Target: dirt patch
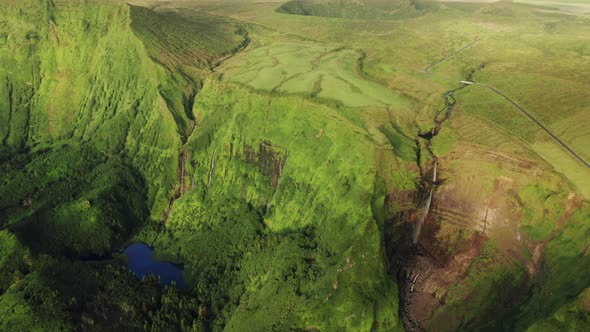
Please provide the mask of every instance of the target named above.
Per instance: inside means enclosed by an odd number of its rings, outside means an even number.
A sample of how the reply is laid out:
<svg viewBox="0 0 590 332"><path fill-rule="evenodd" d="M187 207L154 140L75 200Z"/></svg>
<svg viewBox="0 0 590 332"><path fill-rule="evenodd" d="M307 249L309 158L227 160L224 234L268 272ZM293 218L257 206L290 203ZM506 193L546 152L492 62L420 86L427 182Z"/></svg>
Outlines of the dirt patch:
<svg viewBox="0 0 590 332"><path fill-rule="evenodd" d="M473 260L481 254L481 250L484 239L482 236L476 233L469 242L465 244L461 251L456 255L445 265L434 268L430 277L426 279L421 280L417 286L417 290L434 295L444 301L448 288L449 287L462 277L466 275L469 267Z"/></svg>
<svg viewBox="0 0 590 332"><path fill-rule="evenodd" d="M437 307L441 305L441 303L434 295L426 293L414 293L412 296L412 313L416 321L422 326L422 322L429 318Z"/></svg>

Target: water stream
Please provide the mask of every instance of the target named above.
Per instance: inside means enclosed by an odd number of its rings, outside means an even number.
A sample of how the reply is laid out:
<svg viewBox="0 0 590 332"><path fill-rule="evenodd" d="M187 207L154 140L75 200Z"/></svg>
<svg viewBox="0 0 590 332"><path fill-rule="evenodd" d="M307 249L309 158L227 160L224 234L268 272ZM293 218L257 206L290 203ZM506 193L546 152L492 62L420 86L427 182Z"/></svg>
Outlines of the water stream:
<svg viewBox="0 0 590 332"><path fill-rule="evenodd" d="M428 131L417 135L427 141L426 148L433 161L432 165L432 180L425 180L428 184L426 190L428 193L418 212L418 219L412 238L412 243L416 245L419 239L422 227L429 214L433 196L437 186L438 172L438 158L432 149L432 139L438 135L445 121L449 120L456 102L453 96L454 92L462 88L446 92L443 96L445 99L445 108L437 113L434 119L434 126Z"/></svg>

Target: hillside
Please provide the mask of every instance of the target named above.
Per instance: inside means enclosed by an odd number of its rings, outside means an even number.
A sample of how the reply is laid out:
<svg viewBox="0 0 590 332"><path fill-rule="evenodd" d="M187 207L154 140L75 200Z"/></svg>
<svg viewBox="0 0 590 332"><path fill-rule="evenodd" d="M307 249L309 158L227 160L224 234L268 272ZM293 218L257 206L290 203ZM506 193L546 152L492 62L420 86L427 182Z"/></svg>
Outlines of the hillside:
<svg viewBox="0 0 590 332"><path fill-rule="evenodd" d="M342 0L338 1L326 0L322 1L312 0L293 0L285 3L278 7L276 11L280 13L296 15L330 17L356 19L382 19L386 20L412 17L419 15L419 13L412 1L401 0L397 1L371 0L360 1L352 0Z"/></svg>
<svg viewBox="0 0 590 332"><path fill-rule="evenodd" d="M175 67L164 67L151 59L144 44L132 30L132 12L127 5L99 2L46 1L46 6L39 7L36 1L11 2L0 10L2 43L0 100L2 121L0 126L1 148L0 216L3 282L0 286L2 311L18 309L0 319L0 329L50 329L69 326L79 320L80 314L94 316L111 306L92 305L103 300L95 293L101 289L105 297L104 283L117 287L134 279L130 274L116 265L98 266L61 261L60 257L72 257L108 254L127 241L141 224L164 220L177 182L177 171L183 138L192 122L192 112L184 107L200 85L197 81L208 68L194 65L189 75ZM153 283L144 285L130 284L128 291L123 287L116 291L122 301L149 302L155 300L145 294L168 296L178 296L177 292L165 294ZM244 39L223 27L216 36L220 41L227 35L228 41L220 50L203 57L199 64L214 60L239 48ZM67 288L72 274L93 274L104 270L105 277L89 277L78 284L83 291ZM67 305L64 299L75 296L82 295L80 302ZM127 323L135 324L148 317L143 312ZM29 299L31 295L44 297L41 304Z"/></svg>
<svg viewBox="0 0 590 332"><path fill-rule="evenodd" d="M348 0L240 1L89 1L27 0L4 2L0 9L0 330L302 331L521 331L586 330L590 325L588 298L590 195L590 146L590 80L590 17L582 11L546 3ZM163 285L157 275L137 279L124 251L130 243L147 243L155 258L182 270L183 284Z"/></svg>

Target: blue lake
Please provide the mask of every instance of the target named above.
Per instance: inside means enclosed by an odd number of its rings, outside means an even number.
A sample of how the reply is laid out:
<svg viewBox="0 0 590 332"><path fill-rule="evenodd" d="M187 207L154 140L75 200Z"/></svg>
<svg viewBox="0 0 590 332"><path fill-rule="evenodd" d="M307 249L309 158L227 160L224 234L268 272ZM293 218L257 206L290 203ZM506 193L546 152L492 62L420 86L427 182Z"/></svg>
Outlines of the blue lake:
<svg viewBox="0 0 590 332"><path fill-rule="evenodd" d="M140 279L147 275L155 275L160 277L160 281L162 285L169 285L174 281L177 287L184 288L185 286L183 275L183 267L180 265L168 262L155 260L152 256L153 249L149 245L142 243L135 243L127 247L124 252L128 259L128 268Z"/></svg>

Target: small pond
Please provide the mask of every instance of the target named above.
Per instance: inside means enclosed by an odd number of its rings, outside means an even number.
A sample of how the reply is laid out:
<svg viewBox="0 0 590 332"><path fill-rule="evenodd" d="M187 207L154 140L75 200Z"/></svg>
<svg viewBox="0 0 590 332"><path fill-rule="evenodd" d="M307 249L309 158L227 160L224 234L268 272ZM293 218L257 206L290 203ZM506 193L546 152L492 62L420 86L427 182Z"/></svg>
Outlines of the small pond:
<svg viewBox="0 0 590 332"><path fill-rule="evenodd" d="M135 243L127 247L124 252L128 259L128 268L140 279L147 275L154 275L159 276L162 285L169 285L174 281L177 287L181 288L185 287L183 276L183 267L180 265L168 262L155 260L152 256L153 249L148 245L144 243Z"/></svg>

